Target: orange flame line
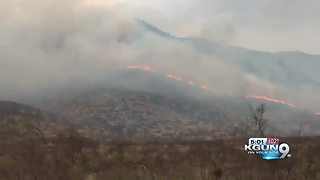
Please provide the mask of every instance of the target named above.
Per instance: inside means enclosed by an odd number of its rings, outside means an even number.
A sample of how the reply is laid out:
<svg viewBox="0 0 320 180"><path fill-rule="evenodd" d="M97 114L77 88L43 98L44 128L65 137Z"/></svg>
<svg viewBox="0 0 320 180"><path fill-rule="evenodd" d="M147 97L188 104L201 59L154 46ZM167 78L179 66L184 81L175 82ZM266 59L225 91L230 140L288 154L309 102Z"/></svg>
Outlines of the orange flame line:
<svg viewBox="0 0 320 180"><path fill-rule="evenodd" d="M182 81L182 78L179 77L175 75L170 74L166 74L166 76L167 78L172 79L178 81Z"/></svg>
<svg viewBox="0 0 320 180"><path fill-rule="evenodd" d="M157 70L147 65L134 65L130 66L126 66L127 69L135 69L151 72L157 72Z"/></svg>
<svg viewBox="0 0 320 180"><path fill-rule="evenodd" d="M185 80L181 77L177 75L173 74L165 73L158 70L148 65L142 64L138 65L134 65L126 66L126 69L132 69L144 71L149 72L157 72L163 75L169 79L177 81L182 81L190 85L191 86L197 86L199 89L207 91L209 90L208 86L204 85L199 85L197 84L193 81L189 80Z"/></svg>
<svg viewBox="0 0 320 180"><path fill-rule="evenodd" d="M165 73L158 70L148 65L142 64L138 65L136 65L126 66L126 69L133 69L140 70L148 72L157 72L161 74L170 79L177 81L182 81L186 83L191 86L195 86L202 90L207 91L209 90L208 86L204 85L200 85L190 80L184 80L184 78L180 77L177 75ZM286 105L293 108L294 107L296 107L293 103L287 102L283 100L273 98L265 96L253 95L247 95L246 98L259 100ZM314 112L315 115L319 115L320 117L320 112Z"/></svg>
<svg viewBox="0 0 320 180"><path fill-rule="evenodd" d="M270 102L278 103L286 105L291 107L295 107L295 105L291 103L283 101L283 100L276 99L264 96L253 95L249 95L245 97L250 98L261 100L262 100Z"/></svg>

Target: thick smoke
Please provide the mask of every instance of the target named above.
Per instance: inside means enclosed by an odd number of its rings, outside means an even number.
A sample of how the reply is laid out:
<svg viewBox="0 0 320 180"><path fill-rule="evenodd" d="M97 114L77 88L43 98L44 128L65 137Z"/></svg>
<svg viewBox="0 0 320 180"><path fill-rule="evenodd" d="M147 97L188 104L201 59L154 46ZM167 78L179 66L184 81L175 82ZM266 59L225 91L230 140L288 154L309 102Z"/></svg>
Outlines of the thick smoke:
<svg viewBox="0 0 320 180"><path fill-rule="evenodd" d="M90 86L91 89L102 84L105 80L118 81L118 79L107 78L118 73L117 69L126 65L141 64L147 64L158 68L164 71L174 73L180 76L205 84L211 89L213 94L221 96L245 96L250 93L254 93L281 96L292 98L295 102L315 91L307 88L300 96L296 96L297 90L293 90L280 84L275 84L267 79L262 79L241 69L236 65L229 63L211 54L207 54L200 51L190 42L180 41L174 41L162 37L154 33L143 31L134 18L122 11L121 5L111 3L105 6L91 6L88 1L74 0L58 0L54 1L46 0L17 0L15 1L4 1L0 7L0 17L2 21L0 25L0 52L1 56L0 65L0 99L23 101L35 98L54 96L66 89L76 90ZM228 25L226 34L234 33L233 27ZM131 79L127 82L121 79L121 83L135 86ZM305 100L302 104L315 108ZM147 88L139 84L136 88ZM149 82L151 77L145 77Z"/></svg>
<svg viewBox="0 0 320 180"><path fill-rule="evenodd" d="M131 22L124 17L121 17L111 10L85 6L82 1L65 1L61 0L55 1L6 1L4 6L0 7L1 16L2 22L0 26L1 57L1 90L0 95L1 99L19 99L20 97L49 94L66 86L79 85L79 83L89 83L97 80L107 75L110 70L110 62L125 61L129 61L132 56L132 50L119 41L124 38L128 38L135 30Z"/></svg>
<svg viewBox="0 0 320 180"><path fill-rule="evenodd" d="M114 66L121 64L132 64L143 63L157 66L166 70L185 74L196 80L217 82L216 78L222 80L222 69L231 76L235 76L233 70L213 58L203 56L194 51L190 45L164 40L152 34L146 34L142 40L137 39L139 28L136 24L134 18L122 16L120 12L115 12L113 8L104 7L88 6L82 1L34 1L8 1L5 6L1 6L1 17L2 21L0 28L1 46L0 50L2 55L1 62L1 100L34 95L46 95L66 86L79 85L78 83L87 83L100 80L109 75ZM213 74L215 79L209 79L208 74ZM237 86L232 83L225 83L229 86Z"/></svg>

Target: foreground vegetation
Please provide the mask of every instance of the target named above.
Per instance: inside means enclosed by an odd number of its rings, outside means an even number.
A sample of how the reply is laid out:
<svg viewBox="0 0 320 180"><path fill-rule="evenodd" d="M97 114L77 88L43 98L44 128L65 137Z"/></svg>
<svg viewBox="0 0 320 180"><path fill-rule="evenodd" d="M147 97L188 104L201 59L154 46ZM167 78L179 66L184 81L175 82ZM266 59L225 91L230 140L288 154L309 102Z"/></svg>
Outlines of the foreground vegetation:
<svg viewBox="0 0 320 180"><path fill-rule="evenodd" d="M290 145L292 158L278 161L264 161L258 156L248 154L243 149L249 137L234 136L208 141L187 141L183 142L175 139L170 142L131 142L117 139L117 141L109 139L101 140L96 140L80 129L73 126L68 126L61 122L47 121L45 115L27 107L10 103L1 107L0 120L0 180L198 180L231 179L257 180L262 179L320 179L320 137L296 137L280 139ZM264 135L267 121L263 116L264 106L251 109L253 122L252 126L256 126L257 134ZM247 134L242 130L243 134Z"/></svg>
<svg viewBox="0 0 320 180"><path fill-rule="evenodd" d="M236 179L320 179L320 137L306 138L291 138L284 140L291 145L293 158L277 161L264 161L260 157L248 154L241 149L248 139L229 139L210 141L163 143L152 143L108 142L110 143L97 142L81 135L75 129L68 129L55 136L47 137L38 129L28 125L28 131L7 131L1 128L0 171L0 180L103 180L107 179L114 180L128 179L137 180L166 180L170 179L177 180L189 180Z"/></svg>

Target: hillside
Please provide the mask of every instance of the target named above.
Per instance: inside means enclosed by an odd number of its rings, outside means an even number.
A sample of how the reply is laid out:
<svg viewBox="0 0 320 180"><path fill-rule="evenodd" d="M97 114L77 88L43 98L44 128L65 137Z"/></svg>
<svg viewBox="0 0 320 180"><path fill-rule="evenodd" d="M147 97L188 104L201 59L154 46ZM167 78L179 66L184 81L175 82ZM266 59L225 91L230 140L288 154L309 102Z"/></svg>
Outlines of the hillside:
<svg viewBox="0 0 320 180"><path fill-rule="evenodd" d="M61 110L61 114L77 123L83 124L100 132L106 136L134 140L149 140L153 141L157 140L190 139L211 139L215 137L221 137L229 135L232 129L230 117L216 106L200 102L183 97L178 97L166 96L154 93L115 89L111 90L106 90L96 94L74 98L70 101L58 105L58 111Z"/></svg>
<svg viewBox="0 0 320 180"><path fill-rule="evenodd" d="M255 126L250 116L248 104L252 103L256 104L265 103L260 101L251 101L241 98L222 98L209 96L201 98L194 98L172 91L160 93L145 92L136 90L120 89L107 89L109 88L89 93L90 91L72 98L61 101L54 105L54 112L68 119L74 124L82 125L94 136L100 138L118 139L136 141L160 141L187 140L206 140L239 136L244 134L253 135ZM266 130L270 136L289 136L296 135L302 128L302 135L306 136L317 135L319 125L318 117L306 112L297 110L279 105L266 103L267 108L266 117L269 121L268 126Z"/></svg>
<svg viewBox="0 0 320 180"><path fill-rule="evenodd" d="M23 138L31 137L40 135L40 138L48 137L57 135L68 127L68 122L60 116L45 112L39 109L26 105L14 102L4 101L0 101L0 132L1 136L11 137L6 140L15 140L19 141ZM1 142L4 142L5 139L1 138Z"/></svg>
<svg viewBox="0 0 320 180"><path fill-rule="evenodd" d="M320 55L313 55L298 51L286 52L274 52L276 53L258 51L247 49L240 47L229 46L217 43L204 38L190 37L185 37L183 38L175 36L163 31L159 28L145 21L138 20L137 23L143 30L143 32L147 32L152 33L171 42L171 41L183 43L187 45L191 44L199 53L206 55L212 58L219 58L224 62L236 67L246 73L252 74L257 77L262 81L270 82L278 85L279 86L284 86L296 92L300 92L306 90L305 87L308 87L310 91L315 93L320 87L320 76L318 68L320 65Z"/></svg>

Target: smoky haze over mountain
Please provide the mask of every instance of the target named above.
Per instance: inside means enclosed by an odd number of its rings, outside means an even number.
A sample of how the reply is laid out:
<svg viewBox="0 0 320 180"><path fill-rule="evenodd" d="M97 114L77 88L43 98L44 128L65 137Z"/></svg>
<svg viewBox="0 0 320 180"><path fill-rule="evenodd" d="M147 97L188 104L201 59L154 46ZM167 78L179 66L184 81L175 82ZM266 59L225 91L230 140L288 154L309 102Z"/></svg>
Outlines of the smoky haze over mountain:
<svg viewBox="0 0 320 180"><path fill-rule="evenodd" d="M38 100L42 98L54 97L65 90L79 90L86 88L100 87L104 84L115 84L142 90L150 90L151 86L144 82L153 81L153 76L138 76L139 78L119 78L118 74L121 67L138 64L147 64L162 70L208 86L214 95L223 96L245 96L251 93L278 97L289 100L300 106L313 111L317 111L320 100L319 88L320 84L320 75L316 68L320 66L320 57L297 52L275 53L264 53L220 45L205 39L189 38L181 38L177 35L166 36L160 29L156 30L140 23L135 17L130 16L117 6L91 6L80 0L65 1L61 0L53 1L46 0L38 1L34 0L26 1L4 1L0 7L0 17L2 21L0 25L0 52L1 56L0 65L0 99L22 101ZM230 34L232 30L227 27L225 34ZM207 33L211 38L214 34Z"/></svg>

